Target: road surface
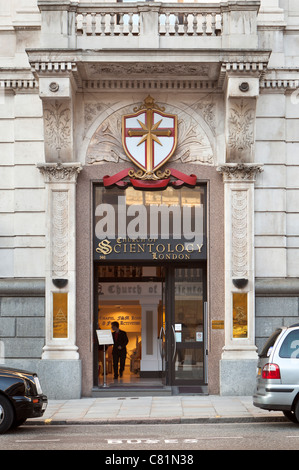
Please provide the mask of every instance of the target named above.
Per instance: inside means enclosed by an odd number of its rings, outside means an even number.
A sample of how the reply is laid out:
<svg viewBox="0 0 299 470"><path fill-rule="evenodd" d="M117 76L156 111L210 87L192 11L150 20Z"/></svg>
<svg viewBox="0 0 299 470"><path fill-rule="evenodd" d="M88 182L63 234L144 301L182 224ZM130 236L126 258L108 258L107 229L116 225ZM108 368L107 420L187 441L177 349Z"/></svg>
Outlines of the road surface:
<svg viewBox="0 0 299 470"><path fill-rule="evenodd" d="M75 425L25 425L0 437L0 450L106 450L108 455L113 455L113 451L134 451L132 455L140 455L141 451L167 450L171 456L173 452L182 451L187 455L186 451L199 450L299 450L299 426L289 422L260 423L236 423L164 425ZM151 464L174 464L175 462L151 462ZM138 468L139 463L134 467L132 462L132 468ZM117 465L115 461L110 463ZM118 452L117 455L123 455Z"/></svg>

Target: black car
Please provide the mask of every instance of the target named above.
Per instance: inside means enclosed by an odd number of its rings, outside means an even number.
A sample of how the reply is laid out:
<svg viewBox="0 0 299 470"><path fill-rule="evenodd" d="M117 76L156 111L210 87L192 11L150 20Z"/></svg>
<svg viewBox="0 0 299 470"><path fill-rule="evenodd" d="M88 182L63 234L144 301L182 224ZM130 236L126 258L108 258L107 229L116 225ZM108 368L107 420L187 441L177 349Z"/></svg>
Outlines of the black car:
<svg viewBox="0 0 299 470"><path fill-rule="evenodd" d="M48 403L47 397L43 394L37 374L31 372L5 367L0 367L0 434L4 433L10 429L19 426L25 422L27 418L41 417L43 415Z"/></svg>

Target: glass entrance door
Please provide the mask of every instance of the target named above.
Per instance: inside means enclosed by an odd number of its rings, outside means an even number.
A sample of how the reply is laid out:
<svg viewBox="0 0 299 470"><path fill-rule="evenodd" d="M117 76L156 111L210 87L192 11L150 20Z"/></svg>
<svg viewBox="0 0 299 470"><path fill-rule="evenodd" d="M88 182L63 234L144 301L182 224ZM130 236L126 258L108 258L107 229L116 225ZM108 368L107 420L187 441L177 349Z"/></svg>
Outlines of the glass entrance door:
<svg viewBox="0 0 299 470"><path fill-rule="evenodd" d="M172 385L197 385L206 383L206 356L205 305L205 270L202 268L191 268L174 268L169 280L170 282L170 293L168 311L169 315L168 330L168 336L169 378Z"/></svg>
<svg viewBox="0 0 299 470"><path fill-rule="evenodd" d="M164 270L158 266L124 265L101 265L96 266L95 324L95 330L110 330L113 322L118 322L120 330L126 331L128 341L124 369L118 381L114 381L114 364L116 355L112 345L107 347L105 353L105 360L102 352L95 341L95 385L102 386L103 380L104 363L106 367L106 383L110 386L160 386L165 382L166 340L165 331Z"/></svg>
<svg viewBox="0 0 299 470"><path fill-rule="evenodd" d="M202 385L207 383L206 351L207 345L206 330L207 320L205 315L206 285L206 271L204 266L195 265L181 267L169 264L164 266L102 265L97 266L95 306L95 329L110 330L112 321L117 321L121 329L126 331L128 337L127 354L123 378L116 384L113 380L113 360L112 347L107 347L105 361L108 386L132 385L137 386L154 385L167 386ZM104 364L103 353L95 347L95 384L102 385Z"/></svg>

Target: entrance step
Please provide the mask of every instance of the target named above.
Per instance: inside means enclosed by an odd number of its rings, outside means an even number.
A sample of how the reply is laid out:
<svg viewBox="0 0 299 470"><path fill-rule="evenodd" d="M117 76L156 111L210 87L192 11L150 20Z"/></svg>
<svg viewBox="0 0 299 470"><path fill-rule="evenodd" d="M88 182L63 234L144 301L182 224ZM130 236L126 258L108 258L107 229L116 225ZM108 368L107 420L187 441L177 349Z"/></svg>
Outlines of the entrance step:
<svg viewBox="0 0 299 470"><path fill-rule="evenodd" d="M172 396L172 387L137 387L129 386L131 387L119 386L110 386L108 387L96 387L92 389L92 398L109 397L130 397L134 396L138 397L143 396Z"/></svg>
<svg viewBox="0 0 299 470"><path fill-rule="evenodd" d="M185 395L209 395L208 386L171 386L158 387L152 386L134 386L112 385L105 387L94 387L92 390L92 397L96 398L105 397L117 397L160 396Z"/></svg>

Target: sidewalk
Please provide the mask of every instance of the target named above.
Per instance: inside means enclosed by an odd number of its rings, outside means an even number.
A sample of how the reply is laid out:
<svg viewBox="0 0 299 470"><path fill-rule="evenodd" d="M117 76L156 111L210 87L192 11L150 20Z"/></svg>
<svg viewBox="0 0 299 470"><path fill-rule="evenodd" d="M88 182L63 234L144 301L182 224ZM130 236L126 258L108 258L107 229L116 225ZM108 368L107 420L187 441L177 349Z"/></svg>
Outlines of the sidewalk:
<svg viewBox="0 0 299 470"><path fill-rule="evenodd" d="M27 424L105 424L176 423L216 422L220 420L230 422L285 421L282 412L261 410L253 405L251 396L193 396L182 395L163 397L156 396L148 397L83 398L76 400L49 400L48 406L43 417L28 420Z"/></svg>

